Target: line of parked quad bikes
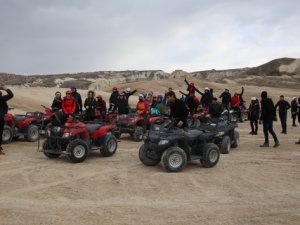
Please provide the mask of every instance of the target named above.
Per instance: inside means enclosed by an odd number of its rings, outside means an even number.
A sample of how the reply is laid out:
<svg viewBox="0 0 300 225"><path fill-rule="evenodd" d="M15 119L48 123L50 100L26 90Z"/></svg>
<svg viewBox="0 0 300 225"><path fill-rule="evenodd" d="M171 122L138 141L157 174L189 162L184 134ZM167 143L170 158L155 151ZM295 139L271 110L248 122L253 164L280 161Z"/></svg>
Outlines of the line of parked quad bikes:
<svg viewBox="0 0 300 225"><path fill-rule="evenodd" d="M128 133L134 141L145 141L139 150L139 158L144 165L151 166L157 165L161 162L164 169L169 172L179 172L185 167L188 161L199 160L203 166L207 168L214 167L219 161L220 153L228 154L232 148L238 147L239 143L239 134L237 130L237 121L246 119L247 111L244 106L239 113L241 118L237 118L237 112L230 110L224 110L219 118L210 118L208 107L203 107L200 105L193 115L189 115L188 120L188 128L181 129L175 125L176 118L169 118L168 114L158 115L138 115L134 109L130 110L129 114L121 115L110 111L103 115L97 108L94 121L84 121L84 112L77 115L66 117L61 110L53 112L50 108L44 106L44 112L28 112L24 115L13 115L9 113L5 115L5 123L3 135L3 142L7 143L22 136L29 142L33 142L38 141L38 150L44 153L47 158L57 158L62 155L67 155L72 163L77 163L83 162L91 151L100 150L101 156L108 157L115 155L122 133ZM43 143L39 142L43 139Z"/></svg>

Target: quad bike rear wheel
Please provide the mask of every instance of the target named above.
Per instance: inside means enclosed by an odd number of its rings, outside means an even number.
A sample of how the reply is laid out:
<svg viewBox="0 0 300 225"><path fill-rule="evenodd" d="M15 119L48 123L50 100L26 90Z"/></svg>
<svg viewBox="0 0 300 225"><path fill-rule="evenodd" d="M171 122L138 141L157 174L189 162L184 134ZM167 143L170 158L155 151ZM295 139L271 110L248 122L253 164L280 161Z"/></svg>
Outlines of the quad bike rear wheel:
<svg viewBox="0 0 300 225"><path fill-rule="evenodd" d="M186 154L183 149L173 146L175 147L171 147L165 150L162 156L162 164L164 169L168 172L178 172L182 171L185 167L187 163L187 158Z"/></svg>
<svg viewBox="0 0 300 225"><path fill-rule="evenodd" d="M13 131L11 127L6 125L5 124L3 131L2 138L2 142L5 144L11 142L13 138Z"/></svg>
<svg viewBox="0 0 300 225"><path fill-rule="evenodd" d="M101 154L105 157L108 157L114 155L117 149L118 143L116 137L111 133L107 133L103 147L103 148L100 149Z"/></svg>
<svg viewBox="0 0 300 225"><path fill-rule="evenodd" d="M203 166L203 167L208 168L214 167L218 162L219 161L220 153L218 146L213 143L209 143L204 147L202 159L200 159L200 161Z"/></svg>
<svg viewBox="0 0 300 225"><path fill-rule="evenodd" d="M147 147L144 143L140 148L139 151L139 158L142 163L147 166L154 166L160 163L161 159L159 158L157 158L151 157L151 154L152 150L148 148Z"/></svg>
<svg viewBox="0 0 300 225"><path fill-rule="evenodd" d="M62 154L59 153L51 153L46 151L51 149L50 148L49 140L46 139L43 144L43 152L45 156L52 159L57 158Z"/></svg>
<svg viewBox="0 0 300 225"><path fill-rule="evenodd" d="M220 148L222 154L229 154L231 149L231 140L229 136L224 136L221 143Z"/></svg>
<svg viewBox="0 0 300 225"><path fill-rule="evenodd" d="M142 126L136 126L135 131L134 129L133 137L134 141L135 141L139 142L143 140L143 138L144 130Z"/></svg>
<svg viewBox="0 0 300 225"><path fill-rule="evenodd" d="M232 148L237 148L239 144L239 132L235 130L233 136L233 141L231 145Z"/></svg>
<svg viewBox="0 0 300 225"><path fill-rule="evenodd" d="M84 161L87 157L89 152L89 148L86 142L80 139L76 139L76 140L70 142L67 147L66 149L70 154L70 160L74 163L80 163Z"/></svg>
<svg viewBox="0 0 300 225"><path fill-rule="evenodd" d="M25 137L27 141L32 142L34 142L38 140L39 132L38 126L34 125L29 125L27 129Z"/></svg>

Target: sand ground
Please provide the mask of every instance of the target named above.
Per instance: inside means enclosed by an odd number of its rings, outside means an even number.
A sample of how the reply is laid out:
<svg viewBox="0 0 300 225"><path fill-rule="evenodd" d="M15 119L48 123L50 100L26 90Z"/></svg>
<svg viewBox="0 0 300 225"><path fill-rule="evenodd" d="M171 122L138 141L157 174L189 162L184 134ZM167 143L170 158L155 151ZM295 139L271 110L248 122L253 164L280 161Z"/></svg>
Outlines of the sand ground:
<svg viewBox="0 0 300 225"><path fill-rule="evenodd" d="M98 152L91 153L86 161L80 164L71 164L65 156L54 160L47 159L42 153L37 152L37 143L30 143L19 140L4 146L7 155L0 157L0 224L6 225L15 224L61 224L65 225L72 224L156 224L210 224L217 225L234 224L238 225L257 224L291 224L299 225L300 219L300 146L293 143L300 137L300 126L293 128L289 119L288 135L279 134L280 130L279 122L274 126L282 145L278 149L268 148L262 149L258 147L263 141L262 127L259 127L259 135L255 136L248 135L249 129L248 121L239 125L240 139L240 146L227 155L221 155L220 161L216 167L208 169L202 167L199 162L190 162L183 172L174 174L165 172L160 165L155 167L146 167L138 160L138 149L141 144L131 141L126 135L122 137L117 153L112 157L103 159ZM12 104L20 111L28 109L22 105L32 108L38 107L37 103L52 99L53 90L35 89L22 89L15 88L15 93L22 93L31 100L24 102L17 95ZM281 91L288 93L291 98L298 90L283 90L267 88L272 93L277 94ZM247 93L246 99L260 90L252 86ZM210 84L216 88L226 87L219 84ZM32 93L41 92L45 94L33 97Z"/></svg>

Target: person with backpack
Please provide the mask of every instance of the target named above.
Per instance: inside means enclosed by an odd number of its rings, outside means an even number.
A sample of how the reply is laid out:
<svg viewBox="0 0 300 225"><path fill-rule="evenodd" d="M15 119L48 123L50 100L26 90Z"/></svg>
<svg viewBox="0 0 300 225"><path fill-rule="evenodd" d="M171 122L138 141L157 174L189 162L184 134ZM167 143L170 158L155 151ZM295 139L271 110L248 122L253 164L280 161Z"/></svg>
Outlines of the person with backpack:
<svg viewBox="0 0 300 225"><path fill-rule="evenodd" d="M95 98L95 92L93 91L88 91L88 94L86 100L85 98L84 106L86 110L85 113L84 120L87 121L93 121L95 117L96 112L97 102Z"/></svg>
<svg viewBox="0 0 300 225"><path fill-rule="evenodd" d="M277 121L276 114L276 110L273 102L271 98L268 98L268 95L266 91L263 91L261 94L261 112L260 119L259 123L261 124L262 122L263 126L263 130L265 139L264 143L259 147L269 147L269 133L271 134L273 138L275 143L273 147L275 148L279 146L280 144L276 134L273 129L273 122L274 120Z"/></svg>
<svg viewBox="0 0 300 225"><path fill-rule="evenodd" d="M0 91L0 155L4 155L5 154L2 146L2 138L4 127L5 122L4 119L6 113L7 115L8 109L7 101L11 99L14 95L12 91L6 87L5 86L1 86L3 87L0 87L0 90L6 91L7 93L7 95L3 95L2 91Z"/></svg>
<svg viewBox="0 0 300 225"><path fill-rule="evenodd" d="M249 134L253 135L257 135L258 129L258 124L260 109L259 102L257 98L256 97L252 97L251 100L251 102L249 106L248 116L249 122L250 120L251 132Z"/></svg>

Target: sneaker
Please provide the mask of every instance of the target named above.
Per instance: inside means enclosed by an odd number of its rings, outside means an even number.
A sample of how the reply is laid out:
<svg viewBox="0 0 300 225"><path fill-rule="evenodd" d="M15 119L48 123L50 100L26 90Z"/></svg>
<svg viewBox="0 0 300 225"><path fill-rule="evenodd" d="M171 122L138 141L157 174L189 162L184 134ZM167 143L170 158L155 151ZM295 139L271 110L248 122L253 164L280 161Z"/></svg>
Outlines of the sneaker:
<svg viewBox="0 0 300 225"><path fill-rule="evenodd" d="M276 148L281 145L280 144L279 142L278 142L276 142L273 147Z"/></svg>
<svg viewBox="0 0 300 225"><path fill-rule="evenodd" d="M261 147L269 147L269 143L265 143L261 145L259 146Z"/></svg>

